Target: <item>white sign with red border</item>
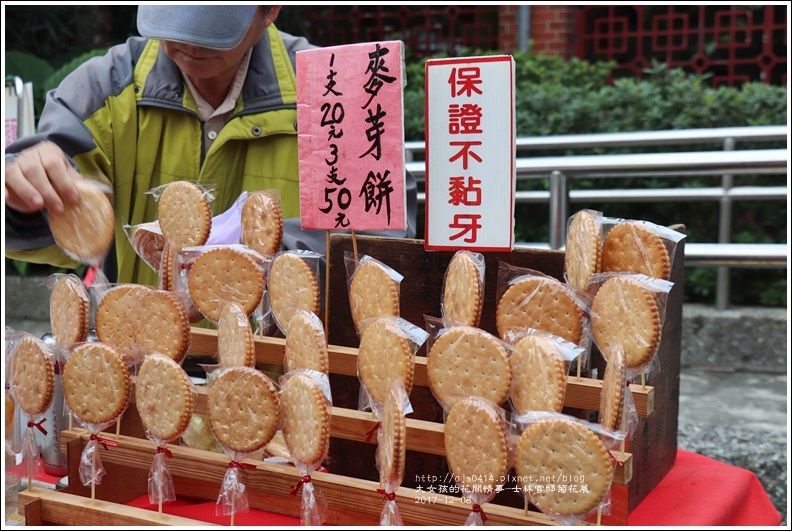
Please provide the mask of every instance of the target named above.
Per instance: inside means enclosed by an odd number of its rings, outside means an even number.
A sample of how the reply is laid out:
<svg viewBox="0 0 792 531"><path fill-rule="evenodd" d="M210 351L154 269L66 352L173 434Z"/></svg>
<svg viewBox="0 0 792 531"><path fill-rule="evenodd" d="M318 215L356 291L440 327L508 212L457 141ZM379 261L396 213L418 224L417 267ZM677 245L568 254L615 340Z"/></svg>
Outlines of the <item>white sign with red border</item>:
<svg viewBox="0 0 792 531"><path fill-rule="evenodd" d="M426 65L425 135L426 160L425 249L430 250L512 251L514 238L515 144L515 101L514 60L510 55L427 60Z"/></svg>

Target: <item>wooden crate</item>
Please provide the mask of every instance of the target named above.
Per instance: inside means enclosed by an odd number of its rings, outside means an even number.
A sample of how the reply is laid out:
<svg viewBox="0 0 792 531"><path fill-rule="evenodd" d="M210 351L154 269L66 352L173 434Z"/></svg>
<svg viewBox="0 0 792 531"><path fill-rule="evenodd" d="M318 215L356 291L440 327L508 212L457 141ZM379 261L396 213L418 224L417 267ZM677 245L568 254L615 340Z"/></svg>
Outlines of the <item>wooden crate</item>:
<svg viewBox="0 0 792 531"><path fill-rule="evenodd" d="M372 413L357 411L359 383L356 376L357 339L349 310L344 255L354 250L351 236L332 234L329 258L328 324L333 412L331 423L331 447L326 472L315 472L313 479L328 501L328 524L377 525L382 503L374 457L376 438L367 443L366 435L376 423ZM178 519L122 505L147 493L147 475L156 447L145 438L135 407L131 404L121 421L122 435L105 434L106 438L118 440L119 445L99 452L108 472L92 501L89 489L81 485L78 474L79 457L89 437L86 431L77 428L62 433L62 444L69 457L69 488L56 493L34 489L20 493L20 511L26 514L29 524L106 525L206 525L202 522ZM676 447L681 329L681 288L683 251L677 250L672 271L675 286L669 296L660 352L660 371L652 376L646 388L632 384L640 422L624 453L617 456L625 465L617 467L611 494L612 512L601 519L604 524L626 525L628 513L641 501L673 465ZM462 525L471 508L452 495L426 493L419 476L447 477L448 469L444 458L442 410L428 388L424 348L416 358L415 379L411 400L415 412L407 419L407 471L395 498L406 525ZM422 327L425 315L440 317L439 301L443 275L453 252L424 252L422 241L357 236L357 253L374 257L405 275L401 285L401 316ZM168 461L178 495L215 501L229 460L225 455L171 445L174 458ZM250 507L298 517L300 498L288 495L300 476L293 467L248 459L257 469L244 471ZM480 327L494 333L496 279L499 259L519 267L532 268L561 279L563 271L563 252L519 249L509 253L486 253L485 299ZM554 522L537 511L523 511L523 498L507 488L484 507L490 525L550 525ZM599 408L601 381L587 376L569 376L564 411L582 416ZM256 337L256 356L258 364L281 365L285 340L281 338ZM193 354L214 355L217 341L216 331L193 328L191 350ZM205 391L199 388L196 410L206 411Z"/></svg>

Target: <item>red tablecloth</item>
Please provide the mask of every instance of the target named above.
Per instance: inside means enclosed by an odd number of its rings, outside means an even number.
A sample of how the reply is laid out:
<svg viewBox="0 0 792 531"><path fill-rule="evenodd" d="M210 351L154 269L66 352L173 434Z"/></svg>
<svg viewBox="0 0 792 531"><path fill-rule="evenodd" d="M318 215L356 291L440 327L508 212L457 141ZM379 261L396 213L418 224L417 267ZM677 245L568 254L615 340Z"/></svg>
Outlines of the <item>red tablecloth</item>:
<svg viewBox="0 0 792 531"><path fill-rule="evenodd" d="M755 474L751 472L695 453L679 450L675 464L669 472L644 500L628 515L629 526L776 526L780 524L781 518ZM162 512L229 526L231 516L215 516L215 501L181 499L164 505ZM299 525L299 519L262 511L253 510L235 515L235 525L282 526ZM145 508L156 511L158 506L149 504L147 495L133 501L129 505Z"/></svg>
<svg viewBox="0 0 792 531"><path fill-rule="evenodd" d="M679 450L673 467L650 493L628 516L628 523L632 526L776 526L781 523L781 517L754 473L695 453Z"/></svg>

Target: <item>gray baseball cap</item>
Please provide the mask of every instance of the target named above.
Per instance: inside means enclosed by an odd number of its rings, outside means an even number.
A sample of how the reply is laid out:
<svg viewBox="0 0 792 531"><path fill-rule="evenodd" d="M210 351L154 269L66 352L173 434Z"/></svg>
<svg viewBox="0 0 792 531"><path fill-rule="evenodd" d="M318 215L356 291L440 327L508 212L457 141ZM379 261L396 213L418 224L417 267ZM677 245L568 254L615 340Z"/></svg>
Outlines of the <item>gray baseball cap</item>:
<svg viewBox="0 0 792 531"><path fill-rule="evenodd" d="M148 38L174 41L217 49L230 49L236 47L242 40L250 26L258 5L139 5L137 17L137 27L140 34Z"/></svg>

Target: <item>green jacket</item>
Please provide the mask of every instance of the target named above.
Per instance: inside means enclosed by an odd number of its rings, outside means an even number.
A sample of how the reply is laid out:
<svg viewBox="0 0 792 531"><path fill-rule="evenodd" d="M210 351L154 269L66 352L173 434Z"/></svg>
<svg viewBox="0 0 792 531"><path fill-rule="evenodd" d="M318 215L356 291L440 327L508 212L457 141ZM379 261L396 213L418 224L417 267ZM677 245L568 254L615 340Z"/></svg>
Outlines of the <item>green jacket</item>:
<svg viewBox="0 0 792 531"><path fill-rule="evenodd" d="M202 123L196 113L196 105L175 64L160 49L159 42L136 37L85 63L48 94L37 134L20 140L7 148L7 158L33 144L46 139L59 145L85 177L105 175L112 185L116 218L115 243L118 271L117 281L157 286L157 274L134 253L123 227L157 219L156 199L146 191L175 180L187 180L214 190L213 215L226 211L243 191L274 189L280 190L284 218L299 217L295 63L295 51L313 47L304 39L281 33L272 24L252 53L248 75L232 115L208 151L204 153ZM23 215L6 207L6 257L73 268L77 265L57 247L41 214Z"/></svg>

